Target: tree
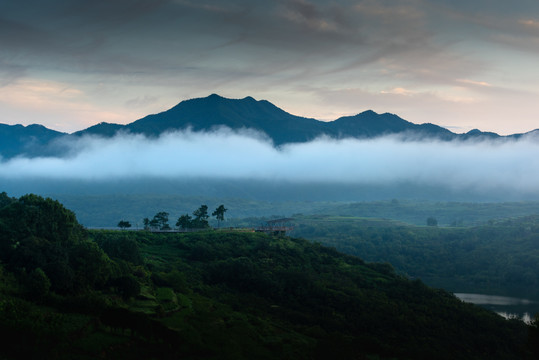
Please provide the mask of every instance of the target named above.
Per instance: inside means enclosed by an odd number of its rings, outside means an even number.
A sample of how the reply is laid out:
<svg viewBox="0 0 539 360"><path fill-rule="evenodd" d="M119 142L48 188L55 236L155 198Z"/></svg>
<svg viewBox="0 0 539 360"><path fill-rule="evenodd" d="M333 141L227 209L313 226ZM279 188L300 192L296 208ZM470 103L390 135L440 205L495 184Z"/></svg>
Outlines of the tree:
<svg viewBox="0 0 539 360"><path fill-rule="evenodd" d="M131 275L126 275L128 276L124 276L114 279L113 279L112 283L116 288L120 295L126 300L132 297L136 296L140 293L141 289L139 282Z"/></svg>
<svg viewBox="0 0 539 360"><path fill-rule="evenodd" d="M122 229L130 228L131 226L130 222L128 221L121 220L118 224L117 226Z"/></svg>
<svg viewBox="0 0 539 360"><path fill-rule="evenodd" d="M190 215L186 214L179 216L177 223L176 221L176 226L181 228L184 229L191 228L193 224L192 223L192 219Z"/></svg>
<svg viewBox="0 0 539 360"><path fill-rule="evenodd" d="M206 205L201 205L199 209L198 209L193 212L193 216L195 217L192 221L193 227L196 228L205 228L209 227L209 224L207 220L209 218L208 211L208 206Z"/></svg>
<svg viewBox="0 0 539 360"><path fill-rule="evenodd" d="M159 229L159 224L158 220L154 217L153 219L149 221L149 228L155 230L155 229Z"/></svg>
<svg viewBox="0 0 539 360"><path fill-rule="evenodd" d="M150 220L148 218L144 218L143 221L143 225L145 230L149 230L150 228Z"/></svg>
<svg viewBox="0 0 539 360"><path fill-rule="evenodd" d="M46 296L50 290L51 284L50 280L45 273L41 268L36 268L29 274L26 282L27 290L30 296L34 299L39 300Z"/></svg>
<svg viewBox="0 0 539 360"><path fill-rule="evenodd" d="M537 358L539 358L539 313L536 313L533 318L529 324L528 329L528 342L533 353L536 357Z"/></svg>
<svg viewBox="0 0 539 360"><path fill-rule="evenodd" d="M64 245L80 241L86 237L85 229L77 221L75 215L72 211L65 208L57 201L32 194L28 194L21 197L4 208L0 209L0 217L3 221L3 229L0 230L13 234L5 238L12 241L16 239L23 240L32 236L37 236L50 242L57 243Z"/></svg>
<svg viewBox="0 0 539 360"><path fill-rule="evenodd" d="M73 271L73 287L75 291L81 291L100 288L106 284L113 274L113 263L105 252L100 248L98 244L92 241L85 241L73 246L69 254L69 264Z"/></svg>
<svg viewBox="0 0 539 360"><path fill-rule="evenodd" d="M148 224L150 228L164 230L170 230L170 227L168 223L168 217L169 213L165 212L158 212Z"/></svg>
<svg viewBox="0 0 539 360"><path fill-rule="evenodd" d="M427 226L437 226L438 224L437 219L433 217L429 217L426 222L427 224Z"/></svg>
<svg viewBox="0 0 539 360"><path fill-rule="evenodd" d="M0 192L0 208L1 208L17 201L17 199L9 197L6 192L2 192L1 194Z"/></svg>
<svg viewBox="0 0 539 360"><path fill-rule="evenodd" d="M132 263L136 265L142 264L143 260L137 242L126 234L121 237L98 236L94 237L94 240L105 253L111 258L116 258L124 260Z"/></svg>
<svg viewBox="0 0 539 360"><path fill-rule="evenodd" d="M36 293L31 294L37 296L47 293L47 288L59 294L65 294L82 291L103 285L107 282L112 270L110 259L93 241L88 240L86 231L77 221L74 213L64 207L60 203L49 198L45 199L36 195L28 194L0 209L0 261L5 262L6 268L20 274L27 273L31 286L36 286Z"/></svg>
<svg viewBox="0 0 539 360"><path fill-rule="evenodd" d="M214 212L213 211L212 216L215 216L218 222L218 227L220 227L220 222L223 221L224 221L224 215L227 210L224 206L224 205L221 204L220 206L216 208Z"/></svg>

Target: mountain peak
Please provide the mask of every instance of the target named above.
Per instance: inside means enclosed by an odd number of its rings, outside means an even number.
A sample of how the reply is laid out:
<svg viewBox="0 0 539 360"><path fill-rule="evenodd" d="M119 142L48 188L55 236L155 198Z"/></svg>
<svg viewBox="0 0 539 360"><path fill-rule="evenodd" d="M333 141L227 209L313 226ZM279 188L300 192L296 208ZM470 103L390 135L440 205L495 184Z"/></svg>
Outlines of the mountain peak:
<svg viewBox="0 0 539 360"><path fill-rule="evenodd" d="M465 134L468 135L476 135L481 134L481 131L478 129L473 129L469 131Z"/></svg>
<svg viewBox="0 0 539 360"><path fill-rule="evenodd" d="M256 100L251 96L247 96L241 99L237 98L230 98L223 96L220 95L216 93L211 93L211 94L205 97L195 98L190 100L203 99L216 99L235 100Z"/></svg>
<svg viewBox="0 0 539 360"><path fill-rule="evenodd" d="M257 100L250 96L239 99L229 99L213 93L207 97L195 98L182 101L170 109L157 114L150 115L126 125L101 123L72 134L76 136L88 134L111 137L121 131L156 137L168 131L181 131L189 128L193 131L211 131L220 127L227 127L234 130L249 129L263 133L277 145L310 141L321 136L326 136L338 139L345 138L369 138L392 134L418 134L417 137L426 138L431 137L450 140L455 138L486 137L494 138L499 136L493 133L484 133L474 129L467 134L457 135L446 129L432 124L417 125L407 121L394 114L387 113L379 114L372 110L367 110L353 116L346 116L330 122L326 122L294 115L283 110L266 100ZM36 125L25 127L0 126L0 156L5 157L14 156L23 152L30 153L24 149L33 146L31 140L41 145L35 149L34 153L42 153L41 148L57 137L66 135Z"/></svg>
<svg viewBox="0 0 539 360"><path fill-rule="evenodd" d="M378 116L379 114L374 111L370 109L365 111L364 111L358 114L358 115L365 116Z"/></svg>
<svg viewBox="0 0 539 360"><path fill-rule="evenodd" d="M210 96L193 98L181 101L177 106L186 103L195 103L204 102L215 103L219 102L223 100L229 100L215 93L213 93L209 95Z"/></svg>
<svg viewBox="0 0 539 360"><path fill-rule="evenodd" d="M481 131L478 129L473 129L462 135L464 136L461 136L466 139L471 138L486 138L493 139L498 138L501 136L497 134L492 132L485 132Z"/></svg>
<svg viewBox="0 0 539 360"><path fill-rule="evenodd" d="M243 102L248 103L257 103L258 101L251 96L247 96L241 99L231 98L224 97L215 93L213 93L206 97L194 98L186 100L180 102L177 106L186 103L201 103L199 102L212 104L231 103L239 103Z"/></svg>

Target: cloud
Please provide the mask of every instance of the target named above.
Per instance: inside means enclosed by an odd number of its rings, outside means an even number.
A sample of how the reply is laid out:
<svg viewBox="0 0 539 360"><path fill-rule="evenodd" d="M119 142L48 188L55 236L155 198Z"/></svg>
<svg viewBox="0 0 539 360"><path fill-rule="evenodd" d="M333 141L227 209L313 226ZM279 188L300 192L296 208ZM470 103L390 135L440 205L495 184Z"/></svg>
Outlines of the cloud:
<svg viewBox="0 0 539 360"><path fill-rule="evenodd" d="M273 68L275 63L300 61L304 65L320 66L325 72L329 63L337 63L332 67L339 68L342 62L332 56L337 53L349 63L360 59L362 63L390 54L415 53L427 42L428 33L420 22L421 13L411 4L396 6L383 6L371 1L354 2L346 1L338 3L326 1L288 0L255 3L239 0L229 1L224 5L221 1L210 0L202 2L186 1L155 1L151 0L107 2L101 1L89 3L79 0L69 2L53 1L54 5L32 1L32 5L9 5L10 18L0 22L0 46L11 53L24 58L24 63L33 68L59 68L78 74L88 72L102 75L131 74L140 77L146 75L168 77L189 67L211 69L221 64L228 70L227 57L246 67L252 67L255 59L259 68ZM30 6L35 12L27 11ZM277 65L276 72L282 67Z"/></svg>
<svg viewBox="0 0 539 360"><path fill-rule="evenodd" d="M530 19L522 19L518 21L518 23L530 28L534 30L538 30L539 28L539 21Z"/></svg>
<svg viewBox="0 0 539 360"><path fill-rule="evenodd" d="M143 108L149 105L155 104L159 99L157 97L153 96L146 95L143 97L139 97L126 101L125 105L126 107Z"/></svg>
<svg viewBox="0 0 539 360"><path fill-rule="evenodd" d="M413 95L415 93L414 91L399 87L388 90L382 90L381 93L384 94L393 94L407 96Z"/></svg>
<svg viewBox="0 0 539 360"><path fill-rule="evenodd" d="M315 4L304 0L290 0L285 2L286 9L283 13L283 17L289 21L298 25L307 27L308 29L319 32L339 32L339 25L330 19L324 18L325 12L320 11Z"/></svg>
<svg viewBox="0 0 539 360"><path fill-rule="evenodd" d="M0 163L0 178L9 179L97 180L101 181L129 179L198 179L259 180L279 182L378 185L390 186L405 183L429 186L440 186L458 191L475 191L485 193L492 191L506 191L539 195L539 139L530 137L517 140L471 142L467 141L444 142L438 141L406 141L394 136L365 140L350 139L337 141L323 137L307 143L285 145L279 149L274 148L270 142L259 134L251 132L234 132L228 129L221 129L214 132L196 133L189 131L169 133L153 140L140 135L122 134L110 139L91 137L84 137L67 144L73 149L72 156L61 158L16 158Z"/></svg>
<svg viewBox="0 0 539 360"><path fill-rule="evenodd" d="M16 64L10 63L0 58L0 88L7 86L18 80L26 75L26 71L25 67Z"/></svg>
<svg viewBox="0 0 539 360"><path fill-rule="evenodd" d="M475 86L484 87L492 87L492 85L487 82L483 81L479 81L468 79L457 79L456 81L463 84Z"/></svg>

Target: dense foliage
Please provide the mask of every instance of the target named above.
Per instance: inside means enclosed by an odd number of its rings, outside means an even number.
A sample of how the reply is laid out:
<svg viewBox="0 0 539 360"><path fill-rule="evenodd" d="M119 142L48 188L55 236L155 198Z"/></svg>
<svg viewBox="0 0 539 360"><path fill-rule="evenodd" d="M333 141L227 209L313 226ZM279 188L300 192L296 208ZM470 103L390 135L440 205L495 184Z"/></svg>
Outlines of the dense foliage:
<svg viewBox="0 0 539 360"><path fill-rule="evenodd" d="M59 202L33 195L25 195L0 209L0 261L5 264L7 269L23 276L28 276L32 282L36 282L40 277L44 283L50 282L51 289L59 293L74 293L85 289L104 286L112 274L111 262L95 242L87 240L86 232L77 221L73 212L64 208Z"/></svg>
<svg viewBox="0 0 539 360"><path fill-rule="evenodd" d="M0 266L0 337L5 343L0 349L0 359L33 358L90 358L283 359L372 358L431 359L521 359L527 357L528 328L520 321L508 321L493 313L462 302L443 290L432 290L418 280L412 281L396 274L390 265L364 262L360 259L305 240L245 232L209 231L185 234L136 231L84 231L71 212L55 201L29 195L16 200L12 199L0 210L2 259ZM62 272L74 277L69 286L61 286L50 264L62 264Z"/></svg>
<svg viewBox="0 0 539 360"><path fill-rule="evenodd" d="M414 226L388 221L348 217L314 216L314 217L297 217L295 234L336 248L341 251L370 261L389 262L400 272L416 278L420 278L431 286L441 287L456 292L478 292L488 294L528 297L539 300L539 216L533 216L493 222L484 225L472 227L448 227Z"/></svg>
<svg viewBox="0 0 539 360"><path fill-rule="evenodd" d="M165 287L194 304L202 297L214 305L217 313L202 315L210 318L213 324L186 323L174 325L189 328L189 333L204 337L207 351L223 346L221 332L229 331L228 346L242 348L242 352L234 354L235 358L329 358L356 357L360 354L377 354L386 357L419 358L505 358L518 357L518 343L526 336L520 324L503 320L495 314L461 302L447 292L431 290L419 281L409 281L395 274L391 266L384 264L368 264L357 258L341 254L333 249L299 239L269 237L263 234L215 232L184 234L154 234L143 232L134 232L129 235L141 246L154 286ZM102 232L92 232L92 236L114 239L126 236L120 232ZM183 317L185 323L195 318ZM172 314L168 324L174 323Z"/></svg>

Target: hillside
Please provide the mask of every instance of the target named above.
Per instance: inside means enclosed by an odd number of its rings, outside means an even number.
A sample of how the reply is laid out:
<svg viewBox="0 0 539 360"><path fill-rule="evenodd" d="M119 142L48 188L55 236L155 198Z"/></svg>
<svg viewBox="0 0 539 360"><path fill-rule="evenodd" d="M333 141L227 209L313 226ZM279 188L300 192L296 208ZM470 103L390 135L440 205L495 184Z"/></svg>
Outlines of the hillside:
<svg viewBox="0 0 539 360"><path fill-rule="evenodd" d="M32 195L13 200L4 194L0 199L1 280L0 284L0 333L5 344L0 349L0 357L7 359L30 358L96 358L279 359L376 358L419 359L525 359L528 328L521 322L504 320L496 314L462 302L444 291L430 289L418 280L410 280L397 275L388 264L366 263L360 259L305 240L285 237L272 237L258 233L211 231L184 234L119 231L82 231L71 212L57 202Z"/></svg>
<svg viewBox="0 0 539 360"><path fill-rule="evenodd" d="M295 219L296 224L295 235L336 248L340 251L371 261L391 263L399 272L414 278L420 278L431 286L443 288L453 292L474 293L520 297L536 301L539 297L539 250L537 246L539 235L539 216L531 215L515 218L493 220L481 225L463 227L456 221L448 227L410 225L393 221L349 216L300 216Z"/></svg>

